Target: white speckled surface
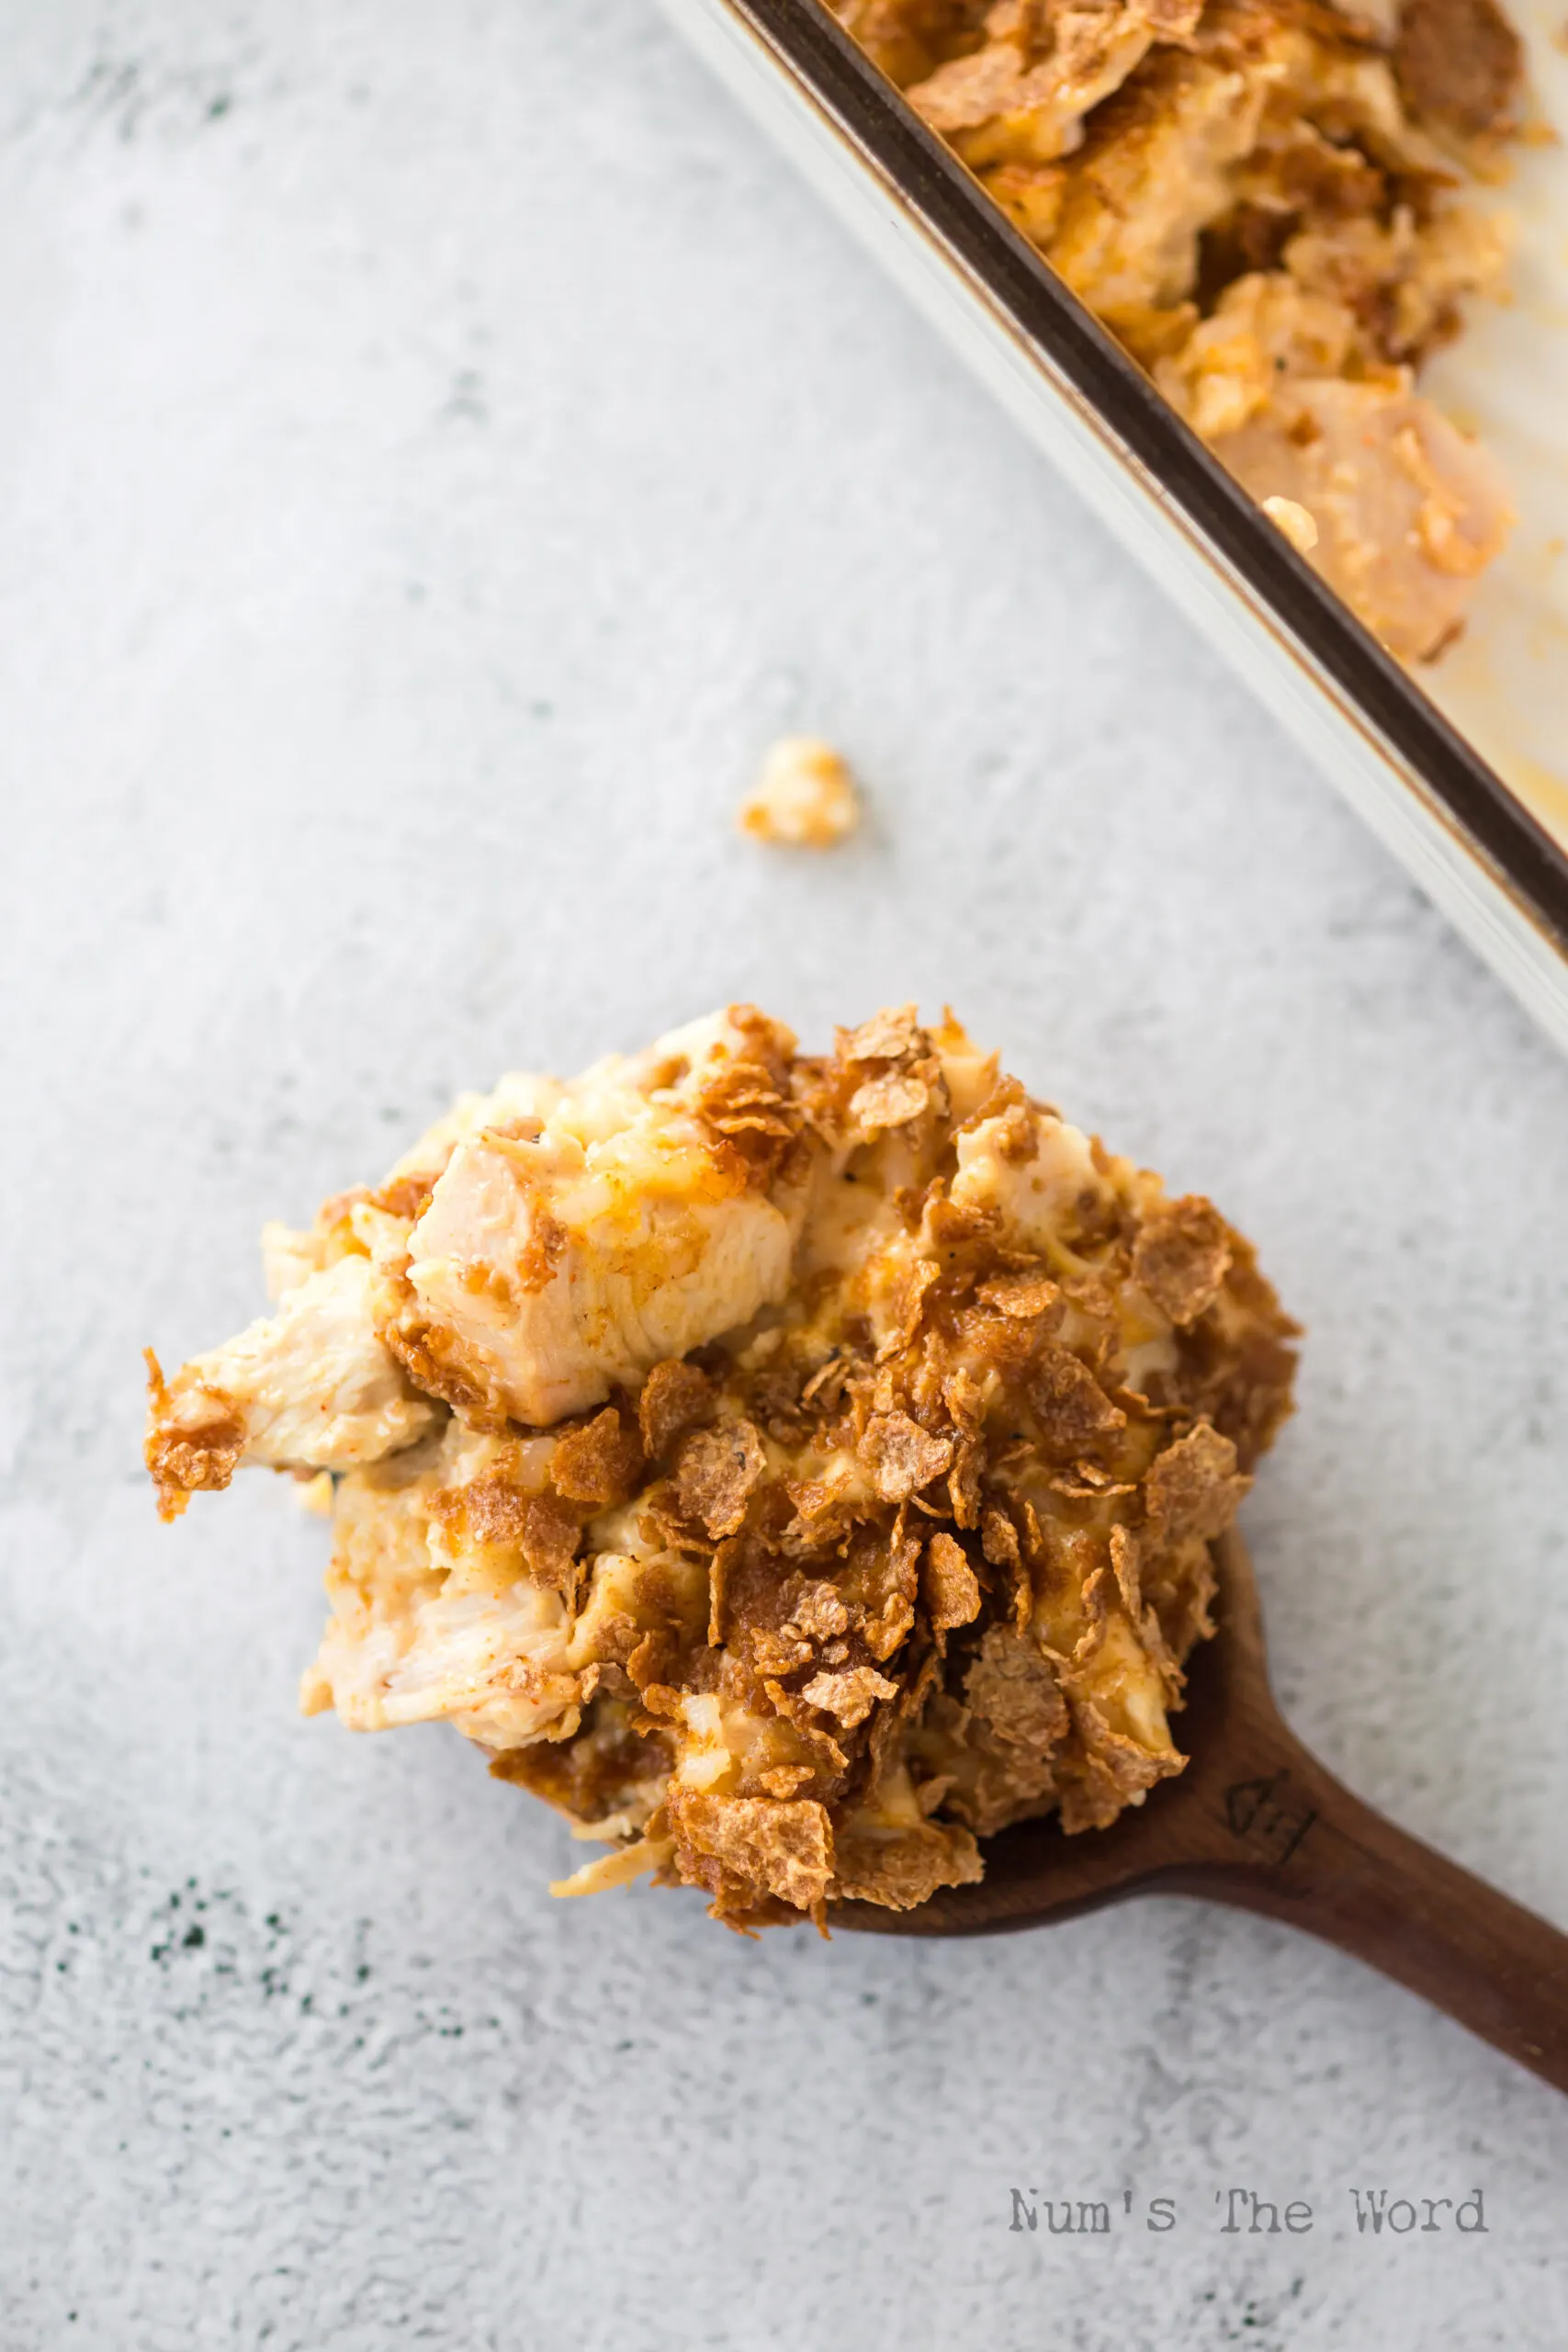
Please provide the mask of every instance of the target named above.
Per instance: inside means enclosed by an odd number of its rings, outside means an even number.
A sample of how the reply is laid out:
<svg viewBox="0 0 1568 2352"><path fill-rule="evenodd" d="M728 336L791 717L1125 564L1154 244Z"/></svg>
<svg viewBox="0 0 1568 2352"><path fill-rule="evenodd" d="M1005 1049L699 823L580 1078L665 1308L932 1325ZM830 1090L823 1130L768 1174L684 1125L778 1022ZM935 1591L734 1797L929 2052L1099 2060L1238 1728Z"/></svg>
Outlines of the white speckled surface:
<svg viewBox="0 0 1568 2352"><path fill-rule="evenodd" d="M891 996L948 997L1041 1088L1242 1220L1312 1331L1302 1407L1249 1510L1287 1710L1336 1770L1396 1817L1568 1926L1568 1571L1563 1543L1568 1072L634 0L378 0L0 4L0 769L6 798L5 1640L0 1659L0 2346L277 2348L865 2345L1552 2352L1568 2338L1562 2222L1568 2105L1390 1986L1280 1929L1174 1903L980 1946L730 1939L673 1895L551 1905L565 1837L442 1734L360 1740L292 1713L316 1627L323 1531L260 1476L163 1531L138 1475L140 1344L176 1357L236 1326L259 1300L254 1229L382 1165L452 1091L523 1060L566 1064L734 993L753 994L813 1035ZM875 820L847 854L795 864L730 837L727 816L772 732L827 731L869 780ZM1484 2194L1487 2234L1356 2238L1348 2188ZM1115 2204L1109 2239L1009 2233L1010 2187ZM1308 2236L1220 2236L1211 2194L1236 2184L1317 2208ZM1179 2200L1168 2235L1127 2222L1121 2191Z"/></svg>

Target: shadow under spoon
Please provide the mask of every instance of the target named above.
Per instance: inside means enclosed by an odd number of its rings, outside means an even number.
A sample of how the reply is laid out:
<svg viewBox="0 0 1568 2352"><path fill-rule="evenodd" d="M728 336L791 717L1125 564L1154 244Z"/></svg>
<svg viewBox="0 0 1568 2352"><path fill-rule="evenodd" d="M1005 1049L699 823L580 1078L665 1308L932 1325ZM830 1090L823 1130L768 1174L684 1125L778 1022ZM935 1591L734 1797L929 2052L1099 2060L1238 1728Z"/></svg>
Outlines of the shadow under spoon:
<svg viewBox="0 0 1568 2352"><path fill-rule="evenodd" d="M904 1914L857 1902L834 1906L832 1925L885 1934L953 1936L1037 1927L1140 1894L1186 1894L1211 1898L1294 1924L1378 1968L1561 2090L1568 2091L1568 1936L1386 1820L1340 1785L1284 1725L1269 1688L1259 1605L1251 1563L1234 1532L1216 1544L1218 1633L1192 1662L1189 1703L1179 1722L1188 1767L1106 1830L1066 1837L1055 1818L1020 1824L985 1840L986 1877L976 1885L945 1889Z"/></svg>

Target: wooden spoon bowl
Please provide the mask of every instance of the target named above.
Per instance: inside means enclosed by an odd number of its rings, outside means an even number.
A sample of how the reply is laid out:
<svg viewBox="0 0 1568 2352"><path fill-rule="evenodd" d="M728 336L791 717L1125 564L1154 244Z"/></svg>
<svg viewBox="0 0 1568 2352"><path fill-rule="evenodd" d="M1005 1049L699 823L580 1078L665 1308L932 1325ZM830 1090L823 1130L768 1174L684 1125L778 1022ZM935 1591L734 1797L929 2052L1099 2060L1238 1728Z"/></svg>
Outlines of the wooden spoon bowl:
<svg viewBox="0 0 1568 2352"><path fill-rule="evenodd" d="M1066 1837L1055 1818L1020 1824L985 1841L986 1876L979 1884L943 1890L912 1911L898 1913L859 1902L834 1907L833 1924L882 1934L964 1936L1040 1926L1144 1893L1205 1896L1292 1923L1379 1968L1562 2090L1568 2091L1568 1937L1379 1815L1340 1785L1287 1729L1270 1692L1256 1580L1243 1543L1233 1532L1216 1544L1218 1634L1192 1662L1189 1704L1179 1721L1187 1769L1105 1830Z"/></svg>

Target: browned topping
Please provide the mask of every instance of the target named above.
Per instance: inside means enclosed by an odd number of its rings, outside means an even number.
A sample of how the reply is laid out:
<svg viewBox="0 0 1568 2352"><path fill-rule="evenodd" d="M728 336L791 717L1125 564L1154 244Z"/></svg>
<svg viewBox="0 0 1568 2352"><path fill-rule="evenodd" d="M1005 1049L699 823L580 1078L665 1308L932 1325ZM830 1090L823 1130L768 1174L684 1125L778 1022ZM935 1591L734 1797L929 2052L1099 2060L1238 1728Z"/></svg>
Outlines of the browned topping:
<svg viewBox="0 0 1568 2352"><path fill-rule="evenodd" d="M869 1667L859 1667L838 1671L819 1673L802 1689L800 1695L807 1703L835 1715L849 1730L860 1725L878 1701L897 1699L900 1686Z"/></svg>
<svg viewBox="0 0 1568 2352"><path fill-rule="evenodd" d="M803 1112L778 1071L760 1061L737 1060L720 1064L697 1098L696 1117L712 1137L740 1156L748 1182L756 1189L766 1189L775 1181L803 1128Z"/></svg>
<svg viewBox="0 0 1568 2352"><path fill-rule="evenodd" d="M808 1642L827 1643L844 1634L850 1625L850 1613L833 1586L826 1583L818 1583L807 1587L793 1607L789 1622Z"/></svg>
<svg viewBox="0 0 1568 2352"><path fill-rule="evenodd" d="M1126 1414L1112 1403L1087 1364L1066 1348L1052 1343L1043 1351L1031 1385L1030 1396L1043 1447L1056 1459L1071 1459L1126 1427Z"/></svg>
<svg viewBox="0 0 1568 2352"><path fill-rule="evenodd" d="M551 1459L551 1478L558 1493L568 1500L603 1507L626 1500L638 1489L646 1465L637 1427L616 1408L607 1407L584 1426L566 1431L557 1441Z"/></svg>
<svg viewBox="0 0 1568 2352"><path fill-rule="evenodd" d="M520 1488L499 1471L487 1472L454 1488L437 1490L430 1498L431 1517L461 1537L483 1546L522 1544L525 1528L527 1506L536 1498L529 1491Z"/></svg>
<svg viewBox="0 0 1568 2352"><path fill-rule="evenodd" d="M981 1602L980 1585L962 1548L953 1538L939 1531L928 1544L921 1571L921 1599L935 1634L941 1637L973 1622L979 1612Z"/></svg>
<svg viewBox="0 0 1568 2352"><path fill-rule="evenodd" d="M1133 1274L1162 1310L1178 1327L1191 1324L1214 1302L1233 1260L1227 1227L1209 1203L1199 1196L1190 1196L1162 1204L1145 1217L1137 1236L1133 1253Z"/></svg>
<svg viewBox="0 0 1568 2352"><path fill-rule="evenodd" d="M931 1240L937 1247L956 1248L994 1232L1000 1225L999 1212L987 1204L957 1204L938 1190L930 1201L924 1223Z"/></svg>
<svg viewBox="0 0 1568 2352"><path fill-rule="evenodd" d="M676 1863L683 1880L707 1888L723 1909L746 1911L748 1890L755 1883L798 1910L808 1910L826 1896L832 1868L833 1841L828 1812L817 1801L712 1796L672 1785L666 1803L677 1838Z"/></svg>
<svg viewBox="0 0 1568 2352"><path fill-rule="evenodd" d="M651 1713L676 1713L679 1694L669 1683L667 1677L678 1670L679 1645L671 1630L667 1625L650 1629L634 1645L626 1660L626 1672Z"/></svg>
<svg viewBox="0 0 1568 2352"><path fill-rule="evenodd" d="M1008 1272L980 1283L976 1294L980 1303L1009 1319L1028 1321L1045 1320L1053 1330L1060 1325L1066 1304L1059 1285L1038 1271Z"/></svg>
<svg viewBox="0 0 1568 2352"><path fill-rule="evenodd" d="M519 1571L539 1585L563 1589L570 1588L581 1539L580 1516L554 1495L537 1495L517 1486L502 1469L491 1469L456 1487L434 1491L427 1499L430 1515L457 1546L511 1550L520 1555Z"/></svg>
<svg viewBox="0 0 1568 2352"><path fill-rule="evenodd" d="M1171 1771L1179 1769L1181 1758L1154 1754L1111 1725L1091 1698L1075 1701L1075 1727L1079 1746L1073 1774L1064 1781L1060 1803L1062 1826L1068 1834L1111 1826L1123 1807Z"/></svg>
<svg viewBox="0 0 1568 2352"><path fill-rule="evenodd" d="M858 1450L860 1457L871 1472L877 1493L885 1502L895 1503L905 1500L948 1470L953 1458L953 1441L931 1436L906 1413L897 1410L877 1414L869 1421Z"/></svg>
<svg viewBox="0 0 1568 2352"><path fill-rule="evenodd" d="M848 1835L836 1840L834 1894L839 1899L869 1901L888 1908L905 1910L919 1906L942 1886L974 1883L983 1876L983 1863L972 1835L958 1826L928 1824L893 1836Z"/></svg>
<svg viewBox="0 0 1568 2352"><path fill-rule="evenodd" d="M412 1224L417 1221L427 1207L442 1170L409 1175L375 1189L365 1195L368 1205L385 1214Z"/></svg>
<svg viewBox="0 0 1568 2352"><path fill-rule="evenodd" d="M853 1030L837 1032L838 1057L846 1065L881 1061L896 1062L910 1055L924 1055L929 1051L930 1040L919 1023L917 1008L913 1004L880 1012Z"/></svg>
<svg viewBox="0 0 1568 2352"><path fill-rule="evenodd" d="M749 1419L735 1419L690 1433L681 1445L676 1472L676 1490L682 1513L716 1539L736 1534L745 1521L748 1500L762 1477L766 1465L766 1450L760 1432Z"/></svg>
<svg viewBox="0 0 1568 2352"><path fill-rule="evenodd" d="M1143 1610L1140 1578L1140 1549L1136 1533L1123 1526L1118 1524L1111 1530L1110 1544L1111 1566L1122 1605L1130 1620L1135 1624L1141 1623Z"/></svg>
<svg viewBox="0 0 1568 2352"><path fill-rule="evenodd" d="M1517 32L1493 0L1406 0L1401 11L1393 58L1402 94L1415 115L1462 138L1477 138L1511 130L1524 73L1524 52Z"/></svg>
<svg viewBox="0 0 1568 2352"><path fill-rule="evenodd" d="M773 1631L753 1624L749 1631L750 1658L754 1672L765 1680L779 1680L811 1663L813 1655L812 1644L796 1631L786 1627L781 1631Z"/></svg>
<svg viewBox="0 0 1568 2352"><path fill-rule="evenodd" d="M1103 1642L1110 1599L1107 1571L1104 1566L1097 1565L1082 1586L1079 1600L1085 1627L1073 1649L1071 1664L1077 1667L1093 1658Z"/></svg>
<svg viewBox="0 0 1568 2352"><path fill-rule="evenodd" d="M964 1702L995 1737L1046 1759L1068 1730L1068 1710L1055 1673L1032 1640L998 1626L986 1633L964 1684Z"/></svg>
<svg viewBox="0 0 1568 2352"><path fill-rule="evenodd" d="M1002 1510L992 1508L984 1513L982 1523L982 1545L986 1560L993 1566L1018 1568L1021 1559L1021 1551L1017 1529L1011 1518ZM1024 1509L1031 1521L1034 1521L1033 1505L1026 1499Z"/></svg>
<svg viewBox="0 0 1568 2352"><path fill-rule="evenodd" d="M452 1331L429 1326L411 1304L406 1303L403 1311L379 1328L379 1336L418 1390L446 1404L474 1430L494 1433L504 1432L510 1424L505 1399L499 1394L491 1371L469 1353ZM412 1300L404 1280L406 1299Z"/></svg>
<svg viewBox="0 0 1568 2352"><path fill-rule="evenodd" d="M1236 1451L1232 1442L1206 1423L1200 1423L1156 1458L1145 1481L1148 1521L1163 1541L1196 1538L1209 1542L1224 1532L1250 1487L1251 1479L1236 1475Z"/></svg>
<svg viewBox="0 0 1568 2352"><path fill-rule="evenodd" d="M907 1125L946 1102L941 1065L928 1033L919 1026L913 1006L880 1013L853 1032L839 1031L832 1093L851 1123L873 1134Z"/></svg>
<svg viewBox="0 0 1568 2352"><path fill-rule="evenodd" d="M955 1522L960 1528L972 1529L979 1524L982 1479L986 1458L985 1449L977 1438L961 1434L955 1444L953 1464L947 1481L949 1505Z"/></svg>
<svg viewBox="0 0 1568 2352"><path fill-rule="evenodd" d="M939 63L976 44L989 0L835 0L835 10L867 53L902 86L931 73Z"/></svg>
<svg viewBox="0 0 1568 2352"><path fill-rule="evenodd" d="M919 1117L928 1107L931 1093L924 1080L910 1074L892 1072L863 1083L852 1097L850 1107L851 1117L870 1131L895 1127Z"/></svg>
<svg viewBox="0 0 1568 2352"><path fill-rule="evenodd" d="M667 1736L656 1728L641 1734L632 1729L630 1708L611 1697L595 1697L578 1733L570 1741L545 1742L508 1751L491 1762L494 1776L527 1790L588 1825L612 1818L644 1798L649 1783L672 1768L673 1751Z"/></svg>
<svg viewBox="0 0 1568 2352"><path fill-rule="evenodd" d="M698 1365L671 1358L653 1367L638 1398L638 1419L644 1447L650 1460L662 1460L680 1433L710 1413L714 1400L713 1385Z"/></svg>
<svg viewBox="0 0 1568 2352"><path fill-rule="evenodd" d="M145 1464L156 1486L159 1515L167 1521L183 1514L191 1492L226 1489L245 1447L244 1426L234 1401L220 1390L199 1383L187 1387L173 1400L154 1351L143 1351L148 1372L150 1426L143 1448Z"/></svg>
<svg viewBox="0 0 1568 2352"><path fill-rule="evenodd" d="M1027 1165L1038 1156L1038 1132L1026 1100L1012 1102L995 1114L998 1121L997 1147L1004 1163L1014 1166Z"/></svg>
<svg viewBox="0 0 1568 2352"><path fill-rule="evenodd" d="M530 1577L538 1585L565 1589L573 1583L573 1570L582 1533L578 1520L568 1508L553 1497L530 1498L524 1507L519 1542Z"/></svg>
<svg viewBox="0 0 1568 2352"><path fill-rule="evenodd" d="M709 1571L709 1615L707 1638L710 1648L718 1649L726 1636L726 1597L731 1573L743 1555L743 1547L735 1538L718 1542L712 1557Z"/></svg>

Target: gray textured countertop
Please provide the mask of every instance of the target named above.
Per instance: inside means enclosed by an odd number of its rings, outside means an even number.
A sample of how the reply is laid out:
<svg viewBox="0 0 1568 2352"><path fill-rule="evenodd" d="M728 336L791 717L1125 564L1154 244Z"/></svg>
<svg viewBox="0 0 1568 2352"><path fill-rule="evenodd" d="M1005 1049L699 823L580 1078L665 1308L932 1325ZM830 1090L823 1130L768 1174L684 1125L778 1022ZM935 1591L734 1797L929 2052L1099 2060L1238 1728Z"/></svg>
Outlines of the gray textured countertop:
<svg viewBox="0 0 1568 2352"><path fill-rule="evenodd" d="M951 1000L1042 1091L1244 1223L1311 1333L1300 1410L1248 1509L1286 1709L1335 1770L1394 1817L1568 1926L1568 1571L1563 1541L1568 1072L1230 680L1095 530L637 0L280 0L214 10L193 0L0 6L0 687L6 817L6 1635L0 1664L0 2345L185 2347L953 2346L1545 2352L1568 2339L1562 2223L1568 2105L1399 1991L1282 1929L1173 1902L975 1947L727 1936L675 1895L550 1903L569 1841L447 1734L358 1739L293 1712L318 1625L324 1531L260 1476L162 1530L138 1471L140 1345L176 1358L235 1328L260 1302L255 1229L382 1167L457 1086L580 1058L742 993L818 1037L887 999ZM842 854L795 863L733 837L728 820L771 734L804 727L838 740L869 783L873 822ZM1484 2199L1485 2233L1357 2237L1349 2189ZM1009 2230L1011 2188L1112 2205L1108 2237ZM1216 2190L1311 2202L1310 2233L1221 2235ZM1152 2197L1178 2200L1174 2230L1142 2227Z"/></svg>

